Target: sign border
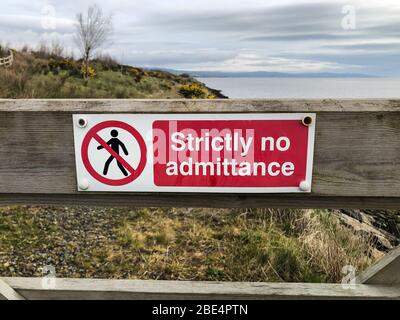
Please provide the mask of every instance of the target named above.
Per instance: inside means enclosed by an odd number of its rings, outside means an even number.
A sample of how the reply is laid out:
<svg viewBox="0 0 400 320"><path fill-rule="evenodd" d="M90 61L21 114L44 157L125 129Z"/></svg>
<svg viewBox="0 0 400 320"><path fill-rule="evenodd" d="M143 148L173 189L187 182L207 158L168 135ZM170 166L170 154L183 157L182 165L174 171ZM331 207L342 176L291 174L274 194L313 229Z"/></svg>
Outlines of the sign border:
<svg viewBox="0 0 400 320"><path fill-rule="evenodd" d="M151 125L147 128L151 135L146 135L145 139L148 144L147 149L148 155L153 155L153 143L152 132L153 122L157 120L218 120L295 120L301 121L307 116L312 117L312 123L308 128L309 132L308 136L307 157L306 178L305 180L311 189L305 191L300 189L300 187L210 187L206 186L202 187L190 187L184 186L180 187L160 186L156 186L152 177L149 181L143 180L144 184L137 186L126 185L117 189L111 186L99 188L89 188L86 190L77 189L81 192L108 192L137 193L159 192L162 193L226 193L243 194L252 193L257 194L280 193L284 194L291 193L312 193L312 180L314 157L315 134L316 124L316 113L302 113L220 113L216 114L200 113L155 114L149 113L145 114L129 113L102 113L80 114L73 114L75 153L76 156L82 140L78 135L79 130L83 130L77 126L77 121L81 118L87 119L89 124L95 122L100 122L112 120L126 121L130 117L134 118L135 124L128 124L135 127L136 121L138 125L142 121L146 121ZM153 157L147 156L148 160L144 170L153 170ZM77 156L76 157L77 181L79 186L78 170L83 168ZM147 179L141 176L139 178Z"/></svg>

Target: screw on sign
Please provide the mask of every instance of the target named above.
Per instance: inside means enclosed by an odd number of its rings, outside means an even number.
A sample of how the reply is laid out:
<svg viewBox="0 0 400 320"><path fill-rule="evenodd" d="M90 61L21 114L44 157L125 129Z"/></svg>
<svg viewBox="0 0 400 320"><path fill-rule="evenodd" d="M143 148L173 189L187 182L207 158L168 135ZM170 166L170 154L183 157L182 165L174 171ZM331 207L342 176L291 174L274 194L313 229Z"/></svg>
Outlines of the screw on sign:
<svg viewBox="0 0 400 320"><path fill-rule="evenodd" d="M122 186L130 183L137 179L143 171L145 167L147 159L146 158L147 154L146 145L144 139L136 129L124 122L120 121L105 121L96 125L88 131L82 142L81 151L82 161L86 169L91 176L100 182L112 186ZM123 158L120 151L120 148L126 156L130 154L124 143L118 138L119 132L117 129L121 129L127 131L138 143L140 150L140 160L136 169L134 169L133 164ZM110 154L105 164L102 172L98 172L93 166L89 158L89 144L93 139L98 143L97 150L104 150ZM107 177L109 168L113 162L116 162L117 166L124 176L122 179L112 179ZM107 141L100 137L99 132L105 129L111 129L111 138Z"/></svg>

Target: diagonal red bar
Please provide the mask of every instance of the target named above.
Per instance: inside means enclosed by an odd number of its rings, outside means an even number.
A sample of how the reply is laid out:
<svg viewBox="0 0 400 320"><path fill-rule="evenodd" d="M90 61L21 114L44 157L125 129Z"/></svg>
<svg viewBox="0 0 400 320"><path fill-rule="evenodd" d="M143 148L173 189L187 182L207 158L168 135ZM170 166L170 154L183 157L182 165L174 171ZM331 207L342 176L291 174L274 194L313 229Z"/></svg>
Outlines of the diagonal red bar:
<svg viewBox="0 0 400 320"><path fill-rule="evenodd" d="M135 172L135 170L131 165L130 167L129 163L113 150L97 133L92 137L100 144L119 162L132 174L136 173Z"/></svg>

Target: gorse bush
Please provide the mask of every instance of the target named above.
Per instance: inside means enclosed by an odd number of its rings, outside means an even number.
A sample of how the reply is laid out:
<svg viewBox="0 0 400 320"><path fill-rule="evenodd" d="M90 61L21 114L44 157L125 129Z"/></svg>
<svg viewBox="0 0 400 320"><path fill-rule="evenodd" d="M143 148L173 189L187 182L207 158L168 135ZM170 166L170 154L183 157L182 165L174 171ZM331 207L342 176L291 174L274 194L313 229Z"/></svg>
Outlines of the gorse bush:
<svg viewBox="0 0 400 320"><path fill-rule="evenodd" d="M80 73L82 76L82 77L86 76L90 78L92 78L96 76L97 74L95 68L90 66L88 67L87 68L85 64L82 64L80 71Z"/></svg>
<svg viewBox="0 0 400 320"><path fill-rule="evenodd" d="M144 77L149 75L144 71L142 69L136 68L131 68L126 71L123 72L128 75L129 75L134 78L135 82L139 83L143 78ZM126 70L125 68L124 70Z"/></svg>
<svg viewBox="0 0 400 320"><path fill-rule="evenodd" d="M182 86L181 86L179 90L180 95L187 99L215 99L216 97L214 94L210 93L210 91L206 88L205 87L198 84L187 84Z"/></svg>
<svg viewBox="0 0 400 320"><path fill-rule="evenodd" d="M179 93L185 98L190 99L203 99L208 97L209 95L208 91L205 89L196 84L187 84L189 85L184 85L179 89Z"/></svg>

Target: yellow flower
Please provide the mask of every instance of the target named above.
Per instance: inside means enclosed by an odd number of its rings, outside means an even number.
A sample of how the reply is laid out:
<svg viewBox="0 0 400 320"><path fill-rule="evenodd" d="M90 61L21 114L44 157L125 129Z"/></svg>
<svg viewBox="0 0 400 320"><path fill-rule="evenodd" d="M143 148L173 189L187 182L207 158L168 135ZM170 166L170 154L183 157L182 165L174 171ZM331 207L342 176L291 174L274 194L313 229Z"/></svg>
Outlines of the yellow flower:
<svg viewBox="0 0 400 320"><path fill-rule="evenodd" d="M89 66L88 71L88 72L87 76L92 78L96 76L97 75L96 70L92 67ZM83 75L84 76L86 72L86 65L84 64L82 64L80 72L82 76Z"/></svg>
<svg viewBox="0 0 400 320"><path fill-rule="evenodd" d="M188 99L203 99L208 97L209 95L207 90L196 84L191 84L189 85L184 85L179 89L179 93L184 97Z"/></svg>

